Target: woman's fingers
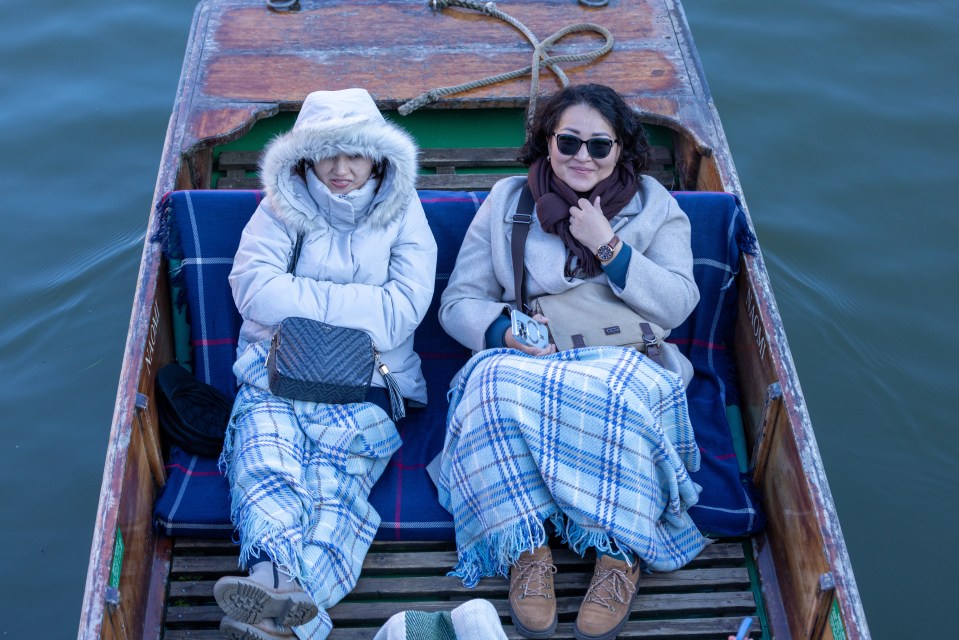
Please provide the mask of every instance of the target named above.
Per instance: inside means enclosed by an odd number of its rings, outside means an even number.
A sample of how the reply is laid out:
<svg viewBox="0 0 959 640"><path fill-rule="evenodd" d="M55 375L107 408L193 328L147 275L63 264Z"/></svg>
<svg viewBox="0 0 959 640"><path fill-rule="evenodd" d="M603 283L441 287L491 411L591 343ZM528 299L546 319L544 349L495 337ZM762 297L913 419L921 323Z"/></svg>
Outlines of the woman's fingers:
<svg viewBox="0 0 959 640"><path fill-rule="evenodd" d="M586 198L580 198L577 205L570 207L570 232L576 240L588 248L594 250L609 240L613 234L611 225L603 214L601 207L601 200L598 195L592 204Z"/></svg>

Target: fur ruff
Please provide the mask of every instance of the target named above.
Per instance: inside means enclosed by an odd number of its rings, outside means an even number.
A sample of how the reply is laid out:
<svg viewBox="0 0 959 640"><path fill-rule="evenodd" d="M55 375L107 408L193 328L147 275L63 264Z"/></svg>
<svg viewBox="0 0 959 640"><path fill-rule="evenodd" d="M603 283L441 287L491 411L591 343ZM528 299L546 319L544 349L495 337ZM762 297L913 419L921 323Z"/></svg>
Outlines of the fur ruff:
<svg viewBox="0 0 959 640"><path fill-rule="evenodd" d="M312 219L289 199L288 195L294 192L294 181L302 181L293 169L303 159L313 162L342 153L349 155L360 154L384 166L384 175L381 180L380 193L374 198L374 209L365 223L375 228L384 228L403 214L415 192L416 176L418 171L417 148L412 138L397 127L384 122L369 122L337 129L298 128L276 137L269 145L260 162L260 174L267 199L276 215L300 232L326 224L324 220Z"/></svg>

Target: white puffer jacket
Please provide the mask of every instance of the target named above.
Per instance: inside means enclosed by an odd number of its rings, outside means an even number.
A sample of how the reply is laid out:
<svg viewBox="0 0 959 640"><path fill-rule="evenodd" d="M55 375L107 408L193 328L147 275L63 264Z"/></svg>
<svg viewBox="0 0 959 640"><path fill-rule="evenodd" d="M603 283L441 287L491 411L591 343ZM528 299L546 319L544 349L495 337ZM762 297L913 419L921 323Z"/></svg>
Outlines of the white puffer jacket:
<svg viewBox="0 0 959 640"><path fill-rule="evenodd" d="M234 299L243 319L238 348L239 356L253 343L269 339L277 324L286 317L299 316L366 331L395 377L405 398L426 403L426 391L419 358L413 351L413 332L426 313L433 294L437 248L415 189L417 148L409 135L385 121L365 89L342 90L309 94L292 130L276 138L266 150L259 171L267 195L244 230L230 276ZM333 195L307 167L305 180L295 169L302 160L309 162L342 154L370 157L383 170L381 179L344 197ZM298 231L306 234L294 276L287 272ZM377 185L372 199L355 196ZM376 386L386 386L377 371L372 382Z"/></svg>

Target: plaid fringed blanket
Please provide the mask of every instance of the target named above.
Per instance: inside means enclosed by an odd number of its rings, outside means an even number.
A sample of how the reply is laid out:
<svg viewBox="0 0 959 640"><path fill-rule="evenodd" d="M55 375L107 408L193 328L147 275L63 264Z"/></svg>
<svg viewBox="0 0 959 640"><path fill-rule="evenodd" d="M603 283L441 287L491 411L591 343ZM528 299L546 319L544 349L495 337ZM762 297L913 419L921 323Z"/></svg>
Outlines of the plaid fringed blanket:
<svg viewBox="0 0 959 640"><path fill-rule="evenodd" d="M667 571L682 567L702 550L706 542L686 512L697 500L700 489L686 472L697 469L700 461L681 380L634 350L619 348L584 348L536 358L508 348L480 352L468 362L451 394L449 425L439 472L440 500L454 517L459 560L453 571L470 588L484 576L505 575L521 552L546 543L545 521L550 520L573 551L632 549L652 570Z"/></svg>
<svg viewBox="0 0 959 640"><path fill-rule="evenodd" d="M378 406L368 403L333 405L280 399L267 392L267 374L264 364L269 342L253 345L237 362L233 370L243 384L235 402L221 463L230 482L233 521L240 533L240 561L243 567L253 550L263 549L286 571L296 577L320 608L319 617L295 630L300 639L320 640L328 635L332 625L325 611L352 590L381 518L367 501L370 490L401 442L393 423Z"/></svg>

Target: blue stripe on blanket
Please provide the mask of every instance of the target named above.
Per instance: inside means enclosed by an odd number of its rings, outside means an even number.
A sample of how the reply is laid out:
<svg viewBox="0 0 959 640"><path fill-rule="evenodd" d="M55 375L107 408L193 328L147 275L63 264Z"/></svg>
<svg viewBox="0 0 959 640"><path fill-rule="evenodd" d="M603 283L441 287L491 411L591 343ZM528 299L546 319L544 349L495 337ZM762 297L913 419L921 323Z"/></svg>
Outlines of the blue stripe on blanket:
<svg viewBox="0 0 959 640"><path fill-rule="evenodd" d="M249 557L262 550L301 584L321 610L319 618L303 626L301 637L325 637L330 625L326 611L354 588L367 552L379 525L379 516L368 500L368 494L401 443L392 421L381 408L371 403L331 404L284 400L269 393L265 364L269 341L248 348L233 369L242 384L235 402L221 460L231 487L232 518L240 534L240 564L245 566Z"/></svg>
<svg viewBox="0 0 959 640"><path fill-rule="evenodd" d="M440 472L440 501L454 515L459 561L453 571L470 588L483 576L506 575L521 552L546 541L545 521L550 519L575 551L632 549L653 570L668 571L683 566L703 549L705 542L686 510L698 500L700 489L686 473L699 467L700 455L686 408L683 382L635 350L619 348L585 348L537 358L509 349L488 350L471 358L451 395L449 425Z"/></svg>

